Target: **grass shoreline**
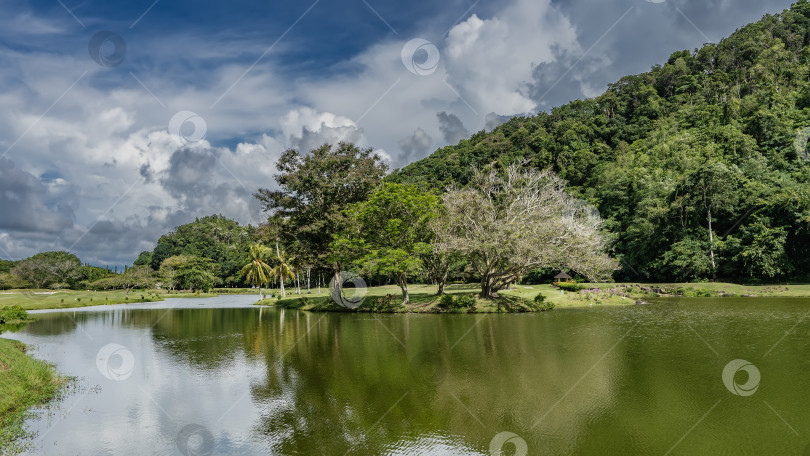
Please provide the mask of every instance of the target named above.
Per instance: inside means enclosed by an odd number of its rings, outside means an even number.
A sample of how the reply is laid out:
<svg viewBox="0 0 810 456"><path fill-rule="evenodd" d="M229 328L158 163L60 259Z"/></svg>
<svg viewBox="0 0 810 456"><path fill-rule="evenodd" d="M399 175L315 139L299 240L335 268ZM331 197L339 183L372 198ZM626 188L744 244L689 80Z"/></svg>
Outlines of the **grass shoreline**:
<svg viewBox="0 0 810 456"><path fill-rule="evenodd" d="M541 310L531 305L534 297L540 293L557 308L581 308L597 306L625 306L645 303L645 299L663 297L810 297L810 284L786 285L743 285L717 282L713 283L583 283L580 291L564 291L549 284L539 285L518 285L500 292L501 306L496 302L477 298L478 288L477 284L450 285L445 288L446 294L475 296L476 303L473 308L454 311L450 313L536 312ZM401 290L396 286L368 287L364 304L355 309L337 306L326 292L316 293L288 294L284 299L270 298L260 300L255 304L310 311L406 313L448 313L438 307L439 299L436 286L420 285L409 285L411 303L407 305L385 305L379 301L391 295L390 300L401 302Z"/></svg>
<svg viewBox="0 0 810 456"><path fill-rule="evenodd" d="M26 353L26 346L21 342L11 339L0 338L0 447L3 454L15 454L24 451L27 443L24 422L32 407L45 404L57 398L69 379L58 374L53 365L34 358Z"/></svg>
<svg viewBox="0 0 810 456"><path fill-rule="evenodd" d="M164 290L147 290L133 289L128 292L124 290L102 291L48 290L34 289L0 290L0 307L17 305L26 310L34 310L57 309L151 302L158 302L173 298L210 297L217 297L218 293L197 293L182 291L173 291L169 293Z"/></svg>
<svg viewBox="0 0 810 456"><path fill-rule="evenodd" d="M810 284L768 285L744 285L718 282L712 283L589 283L581 284L586 289L578 292L562 291L549 284L535 285L518 285L500 293L504 298L500 310L497 303L477 298L478 284L450 284L444 289L448 294L476 296L475 313L487 313L503 311L522 312L533 312L539 310L532 307L534 297L540 292L558 308L577 308L595 306L610 306L633 305L638 300L657 297L684 296L689 297L718 297L729 296L752 297L810 297ZM41 290L29 289L0 291L0 307L18 305L27 310L42 310L163 301L172 298L215 297L221 294L257 294L259 290L248 288L235 289L217 288L210 293L195 293L183 291L149 290L82 291L64 290ZM260 300L257 304L316 311L353 311L333 304L323 287L320 293L303 291L300 295L290 291L284 299L271 298ZM409 285L412 303L392 309L382 309L365 306L358 311L433 313L439 311L435 285ZM392 301L401 300L401 292L398 286L389 285L368 288L367 301L372 301L392 295ZM277 289L263 289L266 294L278 294Z"/></svg>

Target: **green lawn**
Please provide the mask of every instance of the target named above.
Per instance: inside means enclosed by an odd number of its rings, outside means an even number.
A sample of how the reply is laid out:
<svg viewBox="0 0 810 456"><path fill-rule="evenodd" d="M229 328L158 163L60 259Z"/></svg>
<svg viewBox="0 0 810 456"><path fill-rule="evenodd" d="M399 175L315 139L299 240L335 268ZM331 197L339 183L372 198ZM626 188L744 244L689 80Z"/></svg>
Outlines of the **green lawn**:
<svg viewBox="0 0 810 456"><path fill-rule="evenodd" d="M40 290L27 290L12 290L0 291L0 307L18 305L27 310L80 307L89 306L141 302L161 301L165 295L158 292L147 290L131 290L128 295L125 290L106 291Z"/></svg>
<svg viewBox="0 0 810 456"><path fill-rule="evenodd" d="M26 355L24 344L17 341L6 339L0 339L0 449L3 454L14 454L25 450L24 430L23 426L26 413L31 407L45 403L56 397L61 387L66 383L67 379L58 375L52 366L42 361L37 360Z"/></svg>
<svg viewBox="0 0 810 456"><path fill-rule="evenodd" d="M733 294L740 296L781 297L810 297L810 284L763 285L759 286L734 284L730 283L716 282L707 282L703 283L632 283L614 284L632 287L637 287L671 289L682 288L696 290L710 290L717 293ZM587 285L597 287L601 286L605 288L606 284L585 284Z"/></svg>

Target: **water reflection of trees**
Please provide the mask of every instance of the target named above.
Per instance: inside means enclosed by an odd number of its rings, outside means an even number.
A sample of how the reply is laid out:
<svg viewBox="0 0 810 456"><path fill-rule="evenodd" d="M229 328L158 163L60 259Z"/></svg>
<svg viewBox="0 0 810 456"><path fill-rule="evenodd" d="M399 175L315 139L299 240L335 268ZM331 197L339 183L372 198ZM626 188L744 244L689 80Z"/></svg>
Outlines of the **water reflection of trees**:
<svg viewBox="0 0 810 456"><path fill-rule="evenodd" d="M459 450L487 453L490 439L504 428L520 434L526 439L570 438L577 417L554 415L555 420L533 429L532 424L561 397L579 376L583 375L621 335L622 325L604 325L584 314L577 324L561 324L559 318L542 316L433 316L401 315L380 317L336 314L324 315L292 312L276 316L274 324L261 324L258 334L267 358L267 382L253 387L253 400L264 405L264 413L256 426L282 454L312 454L331 453L378 454L412 444L407 453L430 452L430 448L418 448L427 441L417 437L438 434L446 440L458 442ZM616 356L605 359L592 373L588 394L575 399L577 413L598 412L609 399L613 379L607 374L621 357L619 348Z"/></svg>

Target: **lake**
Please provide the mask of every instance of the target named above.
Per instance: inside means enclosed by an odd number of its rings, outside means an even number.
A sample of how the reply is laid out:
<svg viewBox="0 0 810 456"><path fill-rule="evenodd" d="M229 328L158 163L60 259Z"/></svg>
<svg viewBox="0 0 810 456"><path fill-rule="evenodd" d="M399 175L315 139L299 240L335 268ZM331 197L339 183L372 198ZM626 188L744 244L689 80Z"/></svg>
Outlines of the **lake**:
<svg viewBox="0 0 810 456"><path fill-rule="evenodd" d="M36 433L31 453L53 455L171 455L190 454L377 455L445 454L453 455L525 454L583 455L810 454L810 299L730 298L659 299L646 306L573 309L534 314L452 315L313 313L251 306L256 296L222 296L217 298L168 300L164 302L40 312L34 322L17 332L2 334L31 345L34 356L54 363L60 372L78 378L66 396L29 419L27 428Z"/></svg>

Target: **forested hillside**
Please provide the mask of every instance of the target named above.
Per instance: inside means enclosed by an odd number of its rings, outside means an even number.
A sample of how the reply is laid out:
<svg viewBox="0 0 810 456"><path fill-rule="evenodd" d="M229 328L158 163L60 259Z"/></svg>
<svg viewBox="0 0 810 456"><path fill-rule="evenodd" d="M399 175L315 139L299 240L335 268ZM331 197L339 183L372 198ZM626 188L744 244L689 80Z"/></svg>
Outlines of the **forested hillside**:
<svg viewBox="0 0 810 456"><path fill-rule="evenodd" d="M664 65L655 65L649 72L620 79L595 99L579 100L535 116L514 118L489 133L482 131L456 145L449 146L388 176L391 182L427 183L438 189L468 182L472 167L500 166L523 161L536 168L551 168L568 181L568 191L597 205L612 236L612 250L623 266L613 277L625 280L683 280L715 277L748 281L810 278L810 154L805 150L810 122L810 4L802 0L781 14L767 16L757 23L747 25L717 44L708 44L699 50L674 52Z"/></svg>

